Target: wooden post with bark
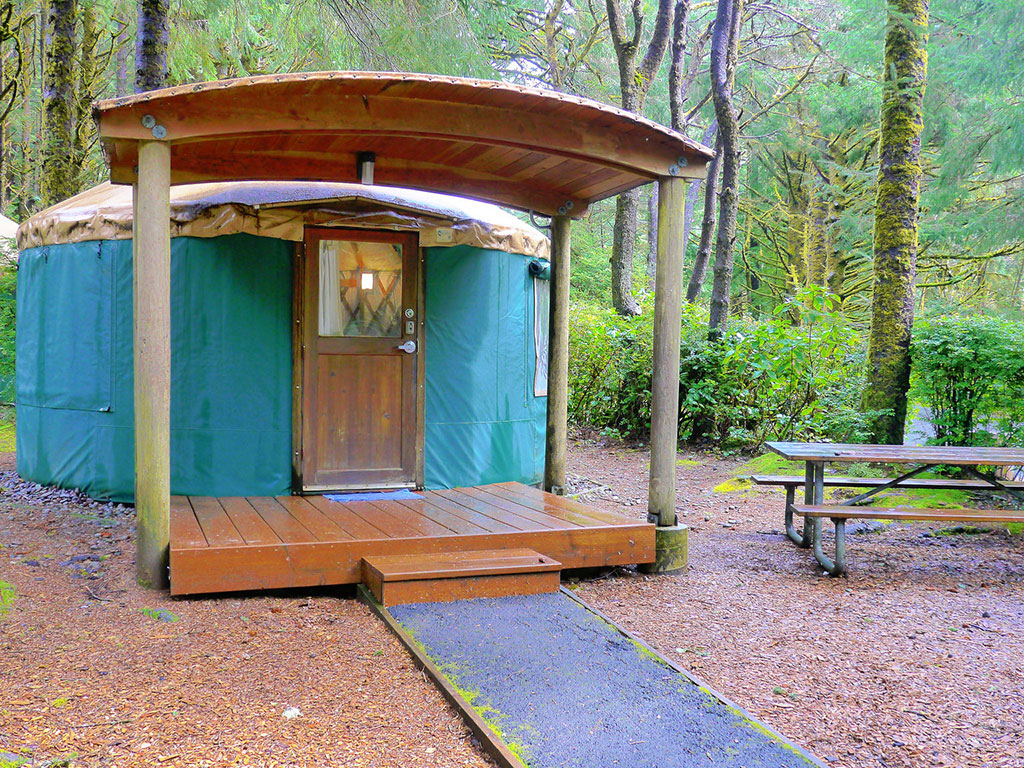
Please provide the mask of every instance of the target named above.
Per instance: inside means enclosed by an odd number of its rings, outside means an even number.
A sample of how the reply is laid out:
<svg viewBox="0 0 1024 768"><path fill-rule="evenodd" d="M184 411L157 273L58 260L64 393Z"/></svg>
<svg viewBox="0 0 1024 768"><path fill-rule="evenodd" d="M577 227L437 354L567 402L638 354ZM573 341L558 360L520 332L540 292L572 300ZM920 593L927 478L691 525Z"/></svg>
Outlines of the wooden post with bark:
<svg viewBox="0 0 1024 768"><path fill-rule="evenodd" d="M568 372L568 323L570 272L571 222L568 216L556 215L551 220L551 275L549 328L547 410L544 485L545 490L556 493L563 492L566 481Z"/></svg>
<svg viewBox="0 0 1024 768"><path fill-rule="evenodd" d="M682 236L686 179L665 176L659 180L659 221L654 324L651 427L651 456L648 517L651 521L665 527L676 525L675 503L676 493L676 454L678 435L680 338L682 291L682 269L685 246Z"/></svg>
<svg viewBox="0 0 1024 768"><path fill-rule="evenodd" d="M141 586L164 589L168 582L170 480L169 436L170 402L170 148L166 142L140 141L133 227L133 304L136 545L136 577Z"/></svg>

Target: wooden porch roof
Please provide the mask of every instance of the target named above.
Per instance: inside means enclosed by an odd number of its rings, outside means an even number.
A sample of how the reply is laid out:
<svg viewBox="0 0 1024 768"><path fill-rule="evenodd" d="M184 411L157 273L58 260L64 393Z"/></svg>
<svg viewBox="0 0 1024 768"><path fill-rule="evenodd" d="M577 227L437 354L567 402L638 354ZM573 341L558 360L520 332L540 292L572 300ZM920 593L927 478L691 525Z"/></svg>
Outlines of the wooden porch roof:
<svg viewBox="0 0 1024 768"><path fill-rule="evenodd" d="M113 183L133 183L137 180L138 142L157 139L171 144L171 183L241 180L357 181L357 153L372 152L376 157L374 183L449 193L549 215L582 216L591 203L665 176L702 178L712 151L683 135L631 113L579 97L505 83L433 75L355 72L321 72L263 76L186 85L95 103L94 112Z"/></svg>

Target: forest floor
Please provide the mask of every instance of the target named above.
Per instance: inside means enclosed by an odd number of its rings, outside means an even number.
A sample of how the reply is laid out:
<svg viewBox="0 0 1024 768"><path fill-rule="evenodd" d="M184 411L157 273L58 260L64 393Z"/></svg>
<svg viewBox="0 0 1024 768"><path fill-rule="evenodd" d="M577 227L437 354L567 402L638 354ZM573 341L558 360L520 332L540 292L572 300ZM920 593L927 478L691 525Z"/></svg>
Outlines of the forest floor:
<svg viewBox="0 0 1024 768"><path fill-rule="evenodd" d="M0 454L0 762L81 766L315 766L489 766L459 719L379 621L347 589L176 600L134 585L130 510L89 501L69 492L23 490L13 476L13 454ZM643 576L626 569L571 585L580 596L792 740L839 768L1024 766L1024 536L995 532L935 536L938 525L893 525L849 538L850 576L838 579L824 578L808 552L792 546L782 534L782 490L752 488L734 478L750 472L742 459L680 453L678 507L691 527L690 572L675 576ZM576 440L569 452L570 471L580 481L608 487L582 497L588 503L644 519L649 453L597 438Z"/></svg>

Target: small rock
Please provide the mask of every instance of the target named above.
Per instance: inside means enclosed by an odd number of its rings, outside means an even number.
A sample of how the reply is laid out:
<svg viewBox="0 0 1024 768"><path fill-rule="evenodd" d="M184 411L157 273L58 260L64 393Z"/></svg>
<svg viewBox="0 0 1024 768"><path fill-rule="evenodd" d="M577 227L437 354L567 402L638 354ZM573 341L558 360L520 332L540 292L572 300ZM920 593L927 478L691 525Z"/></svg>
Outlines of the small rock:
<svg viewBox="0 0 1024 768"><path fill-rule="evenodd" d="M283 712L283 717L289 720L294 719L301 716L301 712L299 708L295 707L287 707Z"/></svg>

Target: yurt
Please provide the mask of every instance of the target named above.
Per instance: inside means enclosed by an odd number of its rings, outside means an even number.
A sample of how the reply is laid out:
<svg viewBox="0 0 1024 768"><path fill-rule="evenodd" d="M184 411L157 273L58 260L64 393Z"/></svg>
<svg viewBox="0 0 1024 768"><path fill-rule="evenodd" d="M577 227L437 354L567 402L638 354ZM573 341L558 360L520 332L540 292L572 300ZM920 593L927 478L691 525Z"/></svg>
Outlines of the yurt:
<svg viewBox="0 0 1024 768"><path fill-rule="evenodd" d="M548 300L548 240L540 231L495 206L437 194L357 184L290 182L238 182L182 185L171 189L171 493L194 496L266 496L353 489L447 488L505 481L540 482L544 469ZM31 481L81 489L96 499L131 501L134 493L132 187L103 184L32 216L18 230L17 374L18 472Z"/></svg>

